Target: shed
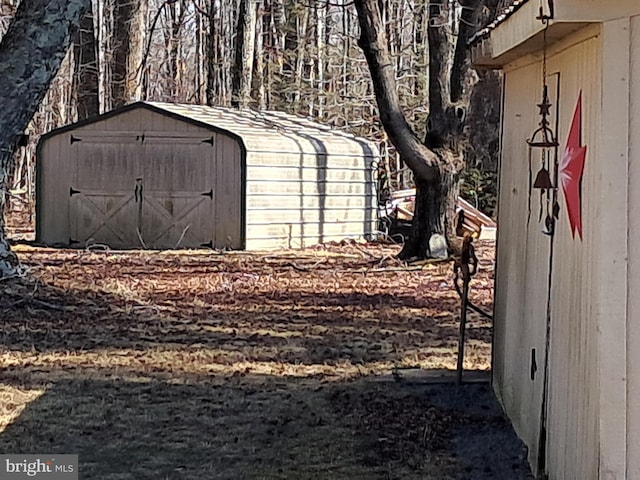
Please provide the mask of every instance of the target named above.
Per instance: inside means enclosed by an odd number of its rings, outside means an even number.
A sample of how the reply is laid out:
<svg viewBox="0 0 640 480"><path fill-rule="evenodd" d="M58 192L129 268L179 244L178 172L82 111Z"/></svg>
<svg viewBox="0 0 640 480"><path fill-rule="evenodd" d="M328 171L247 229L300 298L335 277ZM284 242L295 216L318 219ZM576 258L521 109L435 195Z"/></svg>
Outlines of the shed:
<svg viewBox="0 0 640 480"><path fill-rule="evenodd" d="M139 248L195 248L264 249L301 247L321 242L369 235L375 227L375 194L373 189L371 164L379 158L374 143L300 117L278 112L260 112L215 107L148 102L138 102L96 117L55 130L42 137L37 152L37 181L36 240L46 244L81 246L91 243L104 244L116 249Z"/></svg>
<svg viewBox="0 0 640 480"><path fill-rule="evenodd" d="M637 211L640 200L640 8L639 0L513 0L493 24L481 31L472 41L473 62L478 66L503 70L503 123L500 175L493 364L493 385L519 435L529 447L529 459L535 473L552 480L575 479L640 479L640 294L640 216ZM561 170L580 148L587 147L582 177L563 177L545 193L532 187L541 165L526 143L541 123L543 77L551 105L547 119L560 144L553 156ZM547 193L558 196L559 215L551 232L538 210ZM570 220L568 215L571 198L579 200L578 216ZM540 8L549 21L546 27L540 17ZM573 182L573 191L564 191L567 181ZM542 69L546 39L546 72ZM572 223L581 219L581 231Z"/></svg>

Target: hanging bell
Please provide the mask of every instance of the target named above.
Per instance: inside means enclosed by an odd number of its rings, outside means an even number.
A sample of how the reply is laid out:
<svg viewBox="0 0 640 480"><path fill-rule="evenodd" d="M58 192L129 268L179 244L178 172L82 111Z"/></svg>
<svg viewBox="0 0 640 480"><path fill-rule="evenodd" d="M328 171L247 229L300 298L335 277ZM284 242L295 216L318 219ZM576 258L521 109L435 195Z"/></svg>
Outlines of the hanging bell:
<svg viewBox="0 0 640 480"><path fill-rule="evenodd" d="M548 86L545 84L543 88L542 102L536 106L539 106L541 119L539 123L539 128L534 131L530 139L526 140L530 147L535 148L556 148L559 144L553 132L549 127L550 123L547 118L550 114L550 110L552 106L549 100L548 93Z"/></svg>
<svg viewBox="0 0 640 480"><path fill-rule="evenodd" d="M533 184L533 188L540 189L544 190L553 188L549 172L546 168L542 167L537 174L535 180Z"/></svg>

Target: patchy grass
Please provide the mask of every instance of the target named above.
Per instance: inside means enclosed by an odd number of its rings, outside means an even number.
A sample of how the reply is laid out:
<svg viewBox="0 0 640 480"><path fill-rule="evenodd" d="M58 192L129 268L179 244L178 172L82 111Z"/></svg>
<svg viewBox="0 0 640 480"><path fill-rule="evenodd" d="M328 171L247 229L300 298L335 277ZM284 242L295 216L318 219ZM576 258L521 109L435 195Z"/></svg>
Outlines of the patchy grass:
<svg viewBox="0 0 640 480"><path fill-rule="evenodd" d="M455 369L459 301L451 285L451 264L445 263L406 267L395 260L396 247L347 243L303 250L261 253L67 251L19 246L15 249L31 274L29 280L0 282L0 400L0 451L21 453L44 452L80 454L82 479L177 479L224 478L233 479L484 478L526 478L522 450L496 404L487 385L425 385L403 380L393 373L407 367L426 369ZM471 314L465 368L488 371L490 363L490 324ZM492 244L481 245L481 270L473 284L473 302L490 311L492 284ZM477 450L458 439L480 437ZM489 448L491 441L506 441L507 446Z"/></svg>

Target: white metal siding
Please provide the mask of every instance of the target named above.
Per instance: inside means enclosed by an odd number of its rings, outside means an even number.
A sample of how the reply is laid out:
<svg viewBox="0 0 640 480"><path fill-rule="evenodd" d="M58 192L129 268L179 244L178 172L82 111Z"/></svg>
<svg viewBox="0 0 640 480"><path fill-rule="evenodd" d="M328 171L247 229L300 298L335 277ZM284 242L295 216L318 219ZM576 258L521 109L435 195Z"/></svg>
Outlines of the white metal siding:
<svg viewBox="0 0 640 480"><path fill-rule="evenodd" d="M368 235L375 229L375 196L371 174L371 164L378 156L376 148L370 142L299 117L280 112L259 112L218 108L152 103L156 107L222 128L242 137L246 150L246 249L302 247L321 242Z"/></svg>
<svg viewBox="0 0 640 480"><path fill-rule="evenodd" d="M279 154L274 158L273 154L248 152L247 161L247 249L302 247L326 241L339 240L350 237L360 237L373 231L375 215L375 200L370 176L372 157L366 157L364 151L357 156L334 154L320 150L316 153ZM315 145L300 145L306 151L314 151Z"/></svg>

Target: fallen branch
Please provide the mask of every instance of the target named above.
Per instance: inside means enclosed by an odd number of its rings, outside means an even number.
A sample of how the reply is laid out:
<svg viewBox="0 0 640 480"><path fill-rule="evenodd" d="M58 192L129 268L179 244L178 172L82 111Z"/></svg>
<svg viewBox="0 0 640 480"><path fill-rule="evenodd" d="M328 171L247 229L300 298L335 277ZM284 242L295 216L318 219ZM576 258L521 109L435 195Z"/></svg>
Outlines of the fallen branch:
<svg viewBox="0 0 640 480"><path fill-rule="evenodd" d="M67 311L71 309L71 307L65 306L61 306L57 305L35 298L35 294L37 293L39 285L39 281L36 281L31 292L23 296L19 299L15 301L4 307L5 308L12 308L24 304L29 304L29 303L53 310L60 311Z"/></svg>
<svg viewBox="0 0 640 480"><path fill-rule="evenodd" d="M61 306L53 304L50 303L45 301L34 298L30 298L27 302L33 303L42 307L58 311L68 311L72 309L72 307L68 306Z"/></svg>

